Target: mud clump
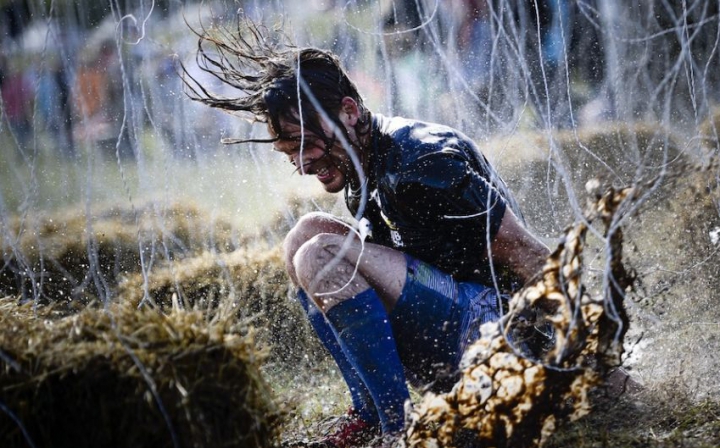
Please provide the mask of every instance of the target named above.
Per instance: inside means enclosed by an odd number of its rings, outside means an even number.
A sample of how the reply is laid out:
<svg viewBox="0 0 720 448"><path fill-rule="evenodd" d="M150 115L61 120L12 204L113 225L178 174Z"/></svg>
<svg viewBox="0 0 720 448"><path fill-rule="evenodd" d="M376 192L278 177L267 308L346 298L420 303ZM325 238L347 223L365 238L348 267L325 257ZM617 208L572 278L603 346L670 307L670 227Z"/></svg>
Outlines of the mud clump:
<svg viewBox="0 0 720 448"><path fill-rule="evenodd" d="M543 445L561 424L583 417L590 412L589 393L603 382L608 372L622 363L623 339L629 324L624 305L625 295L635 281L622 262L622 231L614 226L616 212L622 208L626 209L632 195L632 189L611 190L598 197L589 212L587 221L578 223L566 232L562 242L546 261L541 278L516 293L510 301L510 311L501 321L482 325L480 339L468 347L461 362L461 377L450 392L442 394L426 393L412 414L404 443L408 447L454 446L534 447ZM609 275L617 285L602 296L591 296L583 284L583 255L588 224L595 219L603 221L608 241ZM529 350L536 345L547 345L544 350ZM544 338L544 344L537 344L533 339Z"/></svg>

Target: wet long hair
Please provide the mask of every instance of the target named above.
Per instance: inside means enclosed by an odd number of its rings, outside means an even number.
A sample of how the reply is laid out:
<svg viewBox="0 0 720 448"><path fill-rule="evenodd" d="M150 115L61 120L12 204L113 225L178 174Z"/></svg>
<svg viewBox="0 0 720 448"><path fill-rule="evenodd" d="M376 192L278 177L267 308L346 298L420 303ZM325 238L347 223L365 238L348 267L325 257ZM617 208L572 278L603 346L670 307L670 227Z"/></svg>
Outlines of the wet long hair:
<svg viewBox="0 0 720 448"><path fill-rule="evenodd" d="M348 96L357 102L360 112L360 118L355 128L356 134L361 135L369 131L370 115L355 85L348 76L336 55L328 51L315 48L297 48L288 37L280 32L255 23L246 17L240 15L236 29L217 27L194 32L199 36L196 60L201 70L212 75L223 83L238 90L238 96L228 97L214 93L195 78L182 65L182 74L187 94L191 99L225 111L246 113L256 122L268 123L276 135L282 138L280 119L301 126L330 143L321 126L321 108L350 141L347 132L338 117L342 98ZM225 139L224 143L271 142L276 139Z"/></svg>

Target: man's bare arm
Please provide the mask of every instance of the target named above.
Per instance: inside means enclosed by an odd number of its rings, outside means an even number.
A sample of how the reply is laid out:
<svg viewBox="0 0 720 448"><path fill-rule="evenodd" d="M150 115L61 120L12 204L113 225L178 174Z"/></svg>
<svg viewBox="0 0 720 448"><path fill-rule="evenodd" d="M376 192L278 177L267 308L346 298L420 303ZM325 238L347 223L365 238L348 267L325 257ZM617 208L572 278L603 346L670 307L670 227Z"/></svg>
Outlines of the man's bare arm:
<svg viewBox="0 0 720 448"><path fill-rule="evenodd" d="M549 248L524 227L513 212L507 207L499 230L492 243L491 248L493 261L505 266L512 270L524 284L530 281L535 275L540 273L547 257L550 253Z"/></svg>

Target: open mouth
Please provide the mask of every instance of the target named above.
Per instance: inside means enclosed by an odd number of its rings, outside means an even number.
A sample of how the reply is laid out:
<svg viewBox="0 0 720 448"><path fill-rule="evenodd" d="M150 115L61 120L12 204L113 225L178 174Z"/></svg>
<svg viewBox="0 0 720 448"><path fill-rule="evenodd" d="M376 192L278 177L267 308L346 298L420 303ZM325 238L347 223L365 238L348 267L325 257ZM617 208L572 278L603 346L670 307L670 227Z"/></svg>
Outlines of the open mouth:
<svg viewBox="0 0 720 448"><path fill-rule="evenodd" d="M314 170L314 174L317 178L318 180L324 183L328 181L332 178L331 170L328 166L324 166Z"/></svg>
<svg viewBox="0 0 720 448"><path fill-rule="evenodd" d="M315 175L320 182L325 183L331 181L334 177L333 170L334 168L332 164L327 162L327 153L321 157L313 160L310 160L304 163L302 169L297 169L301 174L310 175Z"/></svg>

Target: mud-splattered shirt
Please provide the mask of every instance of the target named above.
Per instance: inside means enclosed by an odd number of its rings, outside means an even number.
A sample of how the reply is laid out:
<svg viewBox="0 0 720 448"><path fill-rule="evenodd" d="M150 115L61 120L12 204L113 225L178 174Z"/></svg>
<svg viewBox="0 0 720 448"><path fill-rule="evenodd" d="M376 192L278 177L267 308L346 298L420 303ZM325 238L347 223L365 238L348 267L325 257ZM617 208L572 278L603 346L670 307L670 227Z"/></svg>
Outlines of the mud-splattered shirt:
<svg viewBox="0 0 720 448"><path fill-rule="evenodd" d="M373 118L371 165L368 174L368 200L361 215L370 222L373 242L394 248L433 265L461 280L490 284L491 280L487 254L488 242L492 241L498 230L508 205L521 217L516 204L507 187L477 147L467 136L450 127L396 117L390 118L377 115ZM360 193L345 191L347 208L357 217L360 206Z"/></svg>

